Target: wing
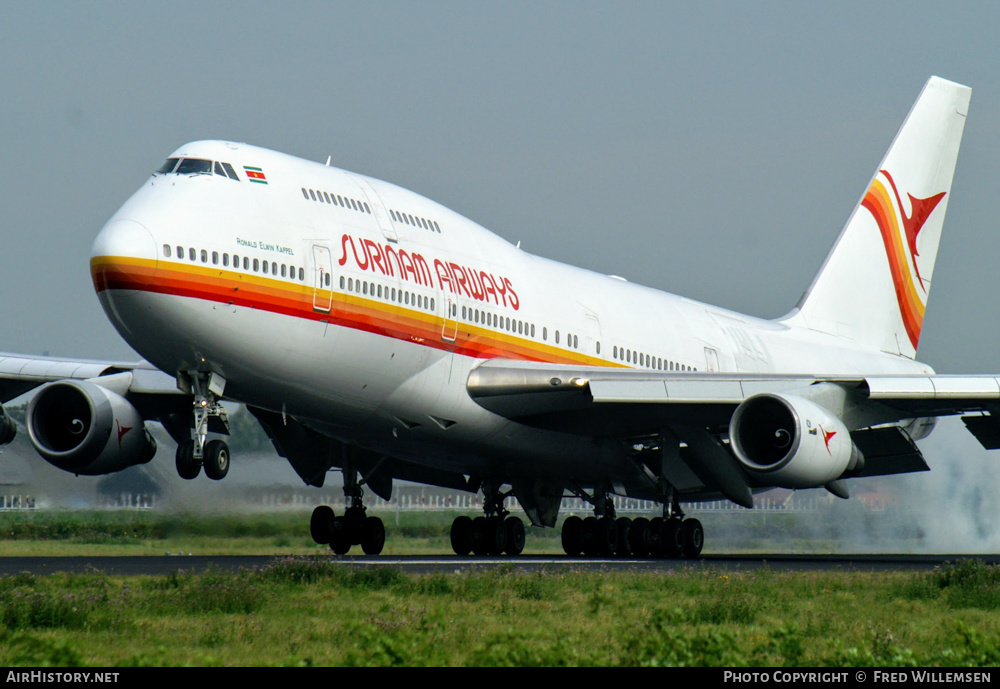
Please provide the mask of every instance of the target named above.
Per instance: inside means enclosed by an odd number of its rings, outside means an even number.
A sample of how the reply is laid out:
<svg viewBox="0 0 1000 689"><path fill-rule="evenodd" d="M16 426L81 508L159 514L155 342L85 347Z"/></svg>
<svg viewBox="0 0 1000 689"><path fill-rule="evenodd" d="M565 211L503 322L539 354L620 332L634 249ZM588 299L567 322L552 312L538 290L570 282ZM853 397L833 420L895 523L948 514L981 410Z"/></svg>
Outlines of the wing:
<svg viewBox="0 0 1000 689"><path fill-rule="evenodd" d="M676 456L651 469L668 469L671 462L678 487L694 493L714 489L739 504L751 504L751 490L772 486L798 488L825 486L837 495L847 494L838 479L919 471L929 468L914 441L926 436L939 416L962 415L967 427L987 450L1000 448L1000 429L995 412L1000 406L1000 378L992 376L893 375L876 376L780 375L646 371L598 367L588 368L493 359L474 369L467 383L469 394L482 407L519 423L562 432L619 439L642 452L677 444Z"/></svg>

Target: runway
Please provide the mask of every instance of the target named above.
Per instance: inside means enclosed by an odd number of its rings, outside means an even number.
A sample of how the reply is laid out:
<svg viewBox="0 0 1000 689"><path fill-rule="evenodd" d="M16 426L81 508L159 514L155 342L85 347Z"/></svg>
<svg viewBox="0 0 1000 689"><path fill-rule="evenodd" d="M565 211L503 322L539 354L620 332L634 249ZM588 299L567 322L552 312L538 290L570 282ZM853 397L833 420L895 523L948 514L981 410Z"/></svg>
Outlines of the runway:
<svg viewBox="0 0 1000 689"><path fill-rule="evenodd" d="M871 554L821 555L768 554L736 555L706 555L696 559L641 559L619 558L607 559L544 555L531 555L518 557L398 556L358 557L306 556L340 562L347 567L393 567L410 574L455 573L507 566L530 572L564 570L656 572L666 573L693 568L707 568L731 571L765 569L780 571L829 571L833 570L883 572L900 571L929 571L948 562L976 560L992 565L1000 564L1000 555L939 554L929 555ZM0 575L12 576L24 572L37 575L71 572L103 571L108 574L130 576L167 574L177 571L202 571L213 569L233 571L266 567L290 556L166 555L162 556L96 557L0 557Z"/></svg>

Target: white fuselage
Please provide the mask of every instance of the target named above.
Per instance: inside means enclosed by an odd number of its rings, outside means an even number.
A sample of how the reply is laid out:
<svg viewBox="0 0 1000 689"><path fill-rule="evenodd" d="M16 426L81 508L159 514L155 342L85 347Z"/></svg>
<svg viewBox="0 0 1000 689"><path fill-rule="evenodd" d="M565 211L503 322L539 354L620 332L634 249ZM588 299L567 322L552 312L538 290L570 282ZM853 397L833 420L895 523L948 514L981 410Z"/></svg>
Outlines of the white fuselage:
<svg viewBox="0 0 1000 689"><path fill-rule="evenodd" d="M511 469L589 482L612 476L624 458L613 445L521 426L482 409L465 392L469 372L484 360L497 357L583 365L615 366L661 370L825 374L926 373L931 369L910 359L855 347L848 339L726 311L618 279L530 255L447 208L392 184L245 144L206 141L185 145L170 158L220 161L260 176L257 181L231 179L223 174L156 174L124 204L95 240L92 261L95 285L110 320L134 349L164 372L211 370L226 378L226 398L291 415L332 436L411 461L464 471L473 465L502 479Z"/></svg>

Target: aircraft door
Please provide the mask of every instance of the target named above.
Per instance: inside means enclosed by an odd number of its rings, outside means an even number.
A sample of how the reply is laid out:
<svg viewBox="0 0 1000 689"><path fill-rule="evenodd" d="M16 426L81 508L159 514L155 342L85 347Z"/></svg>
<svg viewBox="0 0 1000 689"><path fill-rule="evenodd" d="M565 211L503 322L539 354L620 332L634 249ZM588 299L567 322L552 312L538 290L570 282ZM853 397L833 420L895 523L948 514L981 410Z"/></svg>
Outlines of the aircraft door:
<svg viewBox="0 0 1000 689"><path fill-rule="evenodd" d="M457 315L458 307L457 302L453 295L448 294L444 294L439 301L443 304L443 318L441 336L442 340L449 342L454 342L457 338L458 326Z"/></svg>
<svg viewBox="0 0 1000 689"><path fill-rule="evenodd" d="M314 288L313 307L315 311L329 313L332 307L333 291L332 258L330 249L324 245L313 244L312 251L314 280L313 281Z"/></svg>

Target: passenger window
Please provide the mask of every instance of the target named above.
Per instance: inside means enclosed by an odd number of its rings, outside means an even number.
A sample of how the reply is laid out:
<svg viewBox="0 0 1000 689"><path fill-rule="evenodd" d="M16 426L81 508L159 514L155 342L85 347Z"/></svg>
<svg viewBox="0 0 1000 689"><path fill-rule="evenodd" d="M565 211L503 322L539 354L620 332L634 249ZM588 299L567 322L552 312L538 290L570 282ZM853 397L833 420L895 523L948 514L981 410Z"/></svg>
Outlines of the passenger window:
<svg viewBox="0 0 1000 689"><path fill-rule="evenodd" d="M212 254L212 261L213 265L218 265L219 261L219 254L217 251L213 251Z"/></svg>
<svg viewBox="0 0 1000 689"><path fill-rule="evenodd" d="M306 200L309 200L309 198L307 190L305 188L301 188L301 191L303 195Z"/></svg>
<svg viewBox="0 0 1000 689"><path fill-rule="evenodd" d="M298 270L298 277L299 281L304 281L304 270L301 266Z"/></svg>
<svg viewBox="0 0 1000 689"><path fill-rule="evenodd" d="M196 261L196 249L194 248L189 248L188 252L189 260L193 262Z"/></svg>
<svg viewBox="0 0 1000 689"><path fill-rule="evenodd" d="M165 257L170 258L171 256L171 249L170 245L164 243L163 248L163 253Z"/></svg>
<svg viewBox="0 0 1000 689"><path fill-rule="evenodd" d="M253 260L253 269L254 273L259 272L260 267L260 263L259 259L255 258Z"/></svg>

